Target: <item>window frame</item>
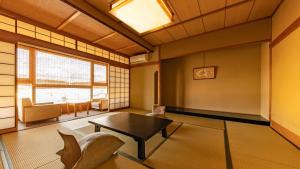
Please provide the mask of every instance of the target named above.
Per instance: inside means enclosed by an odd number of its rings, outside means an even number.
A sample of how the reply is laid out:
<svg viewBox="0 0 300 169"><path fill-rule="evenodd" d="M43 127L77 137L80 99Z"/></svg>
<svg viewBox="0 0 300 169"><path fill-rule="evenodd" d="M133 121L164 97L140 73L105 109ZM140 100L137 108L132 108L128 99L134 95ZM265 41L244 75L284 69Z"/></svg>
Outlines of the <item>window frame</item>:
<svg viewBox="0 0 300 169"><path fill-rule="evenodd" d="M94 98L94 87L101 87L106 86L107 90L107 100L109 97L108 98L109 93L108 91L109 87L108 83L109 77L108 77L109 75L108 64L100 62L93 61L92 64L91 68L92 76L92 82L91 97L92 101L93 99L97 99L99 98ZM95 71L94 70L95 64L105 66L106 68L106 82L104 83L98 83L94 81L95 76L94 78Z"/></svg>
<svg viewBox="0 0 300 169"><path fill-rule="evenodd" d="M19 49L29 50L29 78L18 78L17 76L17 84L20 85L32 85L32 101L35 105L36 103L36 89L39 88L89 88L91 93L90 94L90 100L93 100L93 91L95 85L95 87L106 86L107 88L107 95L109 94L108 91L109 86L108 83L109 76L108 71L108 63L101 62L88 59L86 59L76 56L70 56L69 54L57 52L49 51L49 50L26 46L22 45L17 45L17 49L21 48ZM36 81L36 59L37 51L38 51L51 54L58 56L64 57L68 57L74 59L85 61L90 63L90 83L87 85L69 85L49 84L37 84ZM94 66L95 64L100 65L102 65L106 67L106 82L104 83L95 83L94 80Z"/></svg>
<svg viewBox="0 0 300 169"><path fill-rule="evenodd" d="M20 84L30 84L32 83L33 73L32 64L33 66L32 50L30 47L27 47L22 45L18 45L17 50L17 55L16 59L18 59L18 49L28 50L29 52L29 78L19 78L18 76L18 72L16 73L17 79L17 83ZM17 65L17 72L18 70L18 60L16 61Z"/></svg>

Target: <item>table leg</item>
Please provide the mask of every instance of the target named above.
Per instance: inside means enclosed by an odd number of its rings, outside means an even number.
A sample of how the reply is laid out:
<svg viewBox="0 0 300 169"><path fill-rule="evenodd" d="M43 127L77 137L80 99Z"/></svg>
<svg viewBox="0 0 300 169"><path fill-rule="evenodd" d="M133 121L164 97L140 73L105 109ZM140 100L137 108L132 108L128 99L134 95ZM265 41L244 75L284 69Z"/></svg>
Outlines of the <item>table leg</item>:
<svg viewBox="0 0 300 169"><path fill-rule="evenodd" d="M95 125L95 132L100 132L100 129L101 127L97 125Z"/></svg>
<svg viewBox="0 0 300 169"><path fill-rule="evenodd" d="M74 104L74 111L75 117L77 117L76 104Z"/></svg>
<svg viewBox="0 0 300 169"><path fill-rule="evenodd" d="M162 130L162 137L167 138L168 133L167 135L167 129L165 128L163 129Z"/></svg>
<svg viewBox="0 0 300 169"><path fill-rule="evenodd" d="M89 109L90 103L88 103L87 106L87 115L89 115Z"/></svg>
<svg viewBox="0 0 300 169"><path fill-rule="evenodd" d="M145 141L143 140L137 140L138 144L138 157L140 160L144 160L145 158Z"/></svg>
<svg viewBox="0 0 300 169"><path fill-rule="evenodd" d="M70 112L69 108L69 104L67 102L67 114L71 113Z"/></svg>
<svg viewBox="0 0 300 169"><path fill-rule="evenodd" d="M80 114L82 110L82 105L80 103L79 105L79 110Z"/></svg>

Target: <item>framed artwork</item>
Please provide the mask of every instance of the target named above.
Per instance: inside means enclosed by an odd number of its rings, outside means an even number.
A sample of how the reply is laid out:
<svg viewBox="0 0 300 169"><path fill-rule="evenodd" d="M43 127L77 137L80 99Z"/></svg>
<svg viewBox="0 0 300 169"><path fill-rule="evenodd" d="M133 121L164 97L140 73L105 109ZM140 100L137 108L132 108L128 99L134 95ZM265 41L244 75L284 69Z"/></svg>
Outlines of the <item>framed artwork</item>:
<svg viewBox="0 0 300 169"><path fill-rule="evenodd" d="M196 80L212 79L215 79L216 77L216 67L214 66L211 66L207 67L198 67L193 69L193 79Z"/></svg>

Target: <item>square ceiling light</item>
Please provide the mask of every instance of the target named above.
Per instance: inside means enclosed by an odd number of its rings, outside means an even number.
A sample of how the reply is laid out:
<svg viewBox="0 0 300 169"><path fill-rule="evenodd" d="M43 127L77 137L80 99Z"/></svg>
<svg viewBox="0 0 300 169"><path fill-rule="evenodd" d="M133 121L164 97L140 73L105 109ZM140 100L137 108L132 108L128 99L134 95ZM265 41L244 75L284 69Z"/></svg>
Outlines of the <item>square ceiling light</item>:
<svg viewBox="0 0 300 169"><path fill-rule="evenodd" d="M172 22L173 15L170 10L166 4L163 0L118 0L111 5L111 8L110 13L126 24L128 25L138 32L141 33L160 27L164 25Z"/></svg>

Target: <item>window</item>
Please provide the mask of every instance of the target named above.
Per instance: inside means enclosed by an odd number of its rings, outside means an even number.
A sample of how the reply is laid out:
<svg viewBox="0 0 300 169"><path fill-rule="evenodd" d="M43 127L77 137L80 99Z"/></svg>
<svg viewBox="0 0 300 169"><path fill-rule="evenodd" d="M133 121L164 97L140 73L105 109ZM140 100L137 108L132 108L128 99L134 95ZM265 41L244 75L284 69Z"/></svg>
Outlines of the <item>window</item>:
<svg viewBox="0 0 300 169"><path fill-rule="evenodd" d="M86 88L87 89L83 88L37 88L36 91L36 103L44 103L48 102L61 103L68 101L73 101L84 100L82 101L90 100L90 90L92 89Z"/></svg>
<svg viewBox="0 0 300 169"><path fill-rule="evenodd" d="M107 98L107 86L94 86L93 91L93 97L94 99Z"/></svg>
<svg viewBox="0 0 300 169"><path fill-rule="evenodd" d="M18 87L18 99L21 100L23 98L28 98L32 99L32 85L28 84L22 84L24 85L20 85L16 86Z"/></svg>
<svg viewBox="0 0 300 169"><path fill-rule="evenodd" d="M105 98L109 98L107 96L107 65L95 63L93 68L94 72L94 76L93 91L93 99Z"/></svg>
<svg viewBox="0 0 300 169"><path fill-rule="evenodd" d="M107 65L103 63L94 62L54 53L28 47L20 47L18 50L18 94L19 100L24 97L31 98L34 103L49 103L47 102L61 103L69 101L85 101L90 100L93 98L107 98L108 91L107 86ZM33 61L34 64L29 64Z"/></svg>
<svg viewBox="0 0 300 169"><path fill-rule="evenodd" d="M37 51L36 58L36 83L38 84L55 85L53 84L60 85L87 85L87 86L91 84L91 63L86 61L60 56L50 53L43 52Z"/></svg>
<svg viewBox="0 0 300 169"><path fill-rule="evenodd" d="M30 75L29 70L30 70L29 68L30 62L29 51L28 49L18 48L17 53L17 66L18 72L17 77L20 79L29 79Z"/></svg>
<svg viewBox="0 0 300 169"><path fill-rule="evenodd" d="M107 83L107 66L105 65L94 64L94 83Z"/></svg>

